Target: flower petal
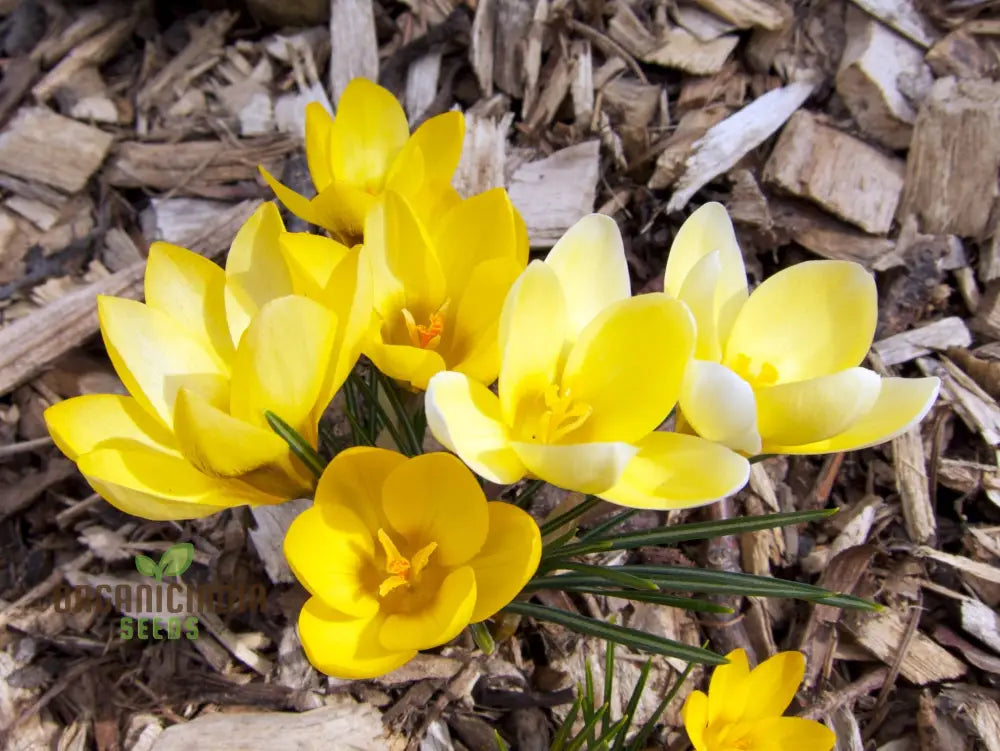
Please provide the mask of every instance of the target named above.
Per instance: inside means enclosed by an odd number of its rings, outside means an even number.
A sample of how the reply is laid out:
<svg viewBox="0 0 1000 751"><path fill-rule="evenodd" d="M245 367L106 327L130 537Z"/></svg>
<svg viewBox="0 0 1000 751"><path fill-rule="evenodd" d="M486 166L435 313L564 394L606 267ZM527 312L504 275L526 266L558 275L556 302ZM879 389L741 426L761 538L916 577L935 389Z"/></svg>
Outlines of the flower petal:
<svg viewBox="0 0 1000 751"><path fill-rule="evenodd" d="M330 132L330 157L334 181L346 182L371 192L381 190L391 164L409 137L409 127L402 106L389 91L364 78L354 78L345 88L337 104L336 113Z"/></svg>
<svg viewBox="0 0 1000 751"><path fill-rule="evenodd" d="M799 751L831 751L836 743L836 734L820 722L797 717L777 717L751 724L743 737L749 748L761 751L785 751L790 748Z"/></svg>
<svg viewBox="0 0 1000 751"><path fill-rule="evenodd" d="M375 593L366 586L366 579L371 580L374 573L375 542L371 530L358 515L345 506L329 506L322 511L314 506L306 510L294 519L285 536L283 548L288 563L296 577L309 592L331 608L354 617L371 617L379 610L379 601Z"/></svg>
<svg viewBox="0 0 1000 751"><path fill-rule="evenodd" d="M569 354L561 381L563 393L572 395L573 400L590 406L593 411L581 427L572 433L578 442L635 441L652 431L665 419L677 401L685 368L694 349L695 329L690 313L683 303L660 293L628 298L609 304L584 329Z"/></svg>
<svg viewBox="0 0 1000 751"><path fill-rule="evenodd" d="M405 456L396 452L374 447L359 446L346 449L336 455L324 471L318 483L315 495L315 507L324 512L328 508L343 506L351 510L362 519L369 530L376 530L388 524L382 511L382 487L387 477L408 460Z"/></svg>
<svg viewBox="0 0 1000 751"><path fill-rule="evenodd" d="M765 454L770 444L785 445L805 444L829 438L842 432L871 410L877 399L881 386L881 379L877 373L863 368L850 368L831 375L756 390L758 430L763 440Z"/></svg>
<svg viewBox="0 0 1000 751"><path fill-rule="evenodd" d="M590 214L577 221L558 241L546 257L545 263L555 271L563 290L566 302L568 319L568 338L574 341L597 315L611 304L631 297L631 288L620 230L613 218L602 214Z"/></svg>
<svg viewBox="0 0 1000 751"><path fill-rule="evenodd" d="M369 341L364 346L364 351L380 371L393 378L403 382L415 389L425 390L432 375L446 370L447 366L444 360L438 352L409 345L398 345L386 344L376 341Z"/></svg>
<svg viewBox="0 0 1000 751"><path fill-rule="evenodd" d="M312 665L325 674L344 679L356 680L374 678L389 673L412 659L417 654L415 649L395 651L387 649L379 641L379 633L384 623L384 617L358 618L343 614L329 608L316 596L306 602L300 613L298 621L298 632L306 655Z"/></svg>
<svg viewBox="0 0 1000 751"><path fill-rule="evenodd" d="M650 508L660 510L691 507L711 503L739 491L749 480L750 465L746 459L723 446L695 436L665 432L654 432L638 442L639 452L628 464L615 485L599 496L615 504L635 508Z"/></svg>
<svg viewBox="0 0 1000 751"><path fill-rule="evenodd" d="M100 448L82 456L77 460L80 471L96 491L113 505L128 514L151 520L174 520L200 518L228 507L250 503L273 503L281 500L265 495L238 481L212 478L200 472L185 459L142 447L120 449Z"/></svg>
<svg viewBox="0 0 1000 751"><path fill-rule="evenodd" d="M499 400L486 387L462 374L454 372L440 372L430 379L425 397L425 406L428 427L439 442L457 455L477 474L495 483L510 484L519 480L524 476L526 469L508 443L506 427L501 422Z"/></svg>
<svg viewBox="0 0 1000 751"><path fill-rule="evenodd" d="M695 751L709 751L704 739L705 730L708 723L708 711L709 699L707 695L701 691L695 690L689 694L682 708L682 717L686 731Z"/></svg>
<svg viewBox="0 0 1000 751"><path fill-rule="evenodd" d="M390 650L427 649L447 643L461 632L469 623L476 601L477 591L475 574L470 566L463 566L452 571L446 576L430 602L423 608L407 613L392 614L386 618L379 633L379 639L383 647Z"/></svg>
<svg viewBox="0 0 1000 751"><path fill-rule="evenodd" d="M179 324L217 356L224 370L228 369L234 350L228 327L224 295L226 276L222 268L203 256L180 247L162 242L155 242L150 246L145 274L145 299L148 307L161 311Z"/></svg>
<svg viewBox="0 0 1000 751"><path fill-rule="evenodd" d="M722 356L722 349L717 330L717 311L715 305L715 298L721 272L720 251L714 251L700 259L688 274L677 298L688 306L696 323L697 341L694 356L700 360L718 362Z"/></svg>
<svg viewBox="0 0 1000 751"><path fill-rule="evenodd" d="M201 396L183 387L177 394L174 418L174 432L182 453L193 465L206 474L216 477L238 477L258 468L284 460L289 452L288 445L273 431L255 426L235 418L206 402Z"/></svg>
<svg viewBox="0 0 1000 751"><path fill-rule="evenodd" d="M263 305L276 298L292 294L293 290L292 279L279 247L279 237L285 230L277 207L271 202L264 202L238 231L227 256L225 305L233 347L238 347L242 335L252 318Z"/></svg>
<svg viewBox="0 0 1000 751"><path fill-rule="evenodd" d="M514 428L525 421L522 411L555 380L565 342L567 323L566 305L559 280L552 268L541 261L533 261L511 286L502 309L499 330L501 361L498 389L504 423Z"/></svg>
<svg viewBox="0 0 1000 751"><path fill-rule="evenodd" d="M621 442L554 445L520 442L511 442L512 447L531 474L561 488L586 493L601 493L609 489L617 482L625 468L638 451L637 447Z"/></svg>
<svg viewBox="0 0 1000 751"><path fill-rule="evenodd" d="M748 703L742 719L749 721L781 716L791 704L804 677L806 664L803 654L796 651L785 651L770 657L751 671L748 681L748 693L754 700Z"/></svg>
<svg viewBox="0 0 1000 751"><path fill-rule="evenodd" d="M715 251L719 251L720 270L714 298L716 326L720 342L726 341L738 313L747 298L747 281L743 259L729 216L722 204L711 202L697 209L684 223L673 241L668 255L664 281L664 291L674 297L680 297L682 289L689 275L701 259Z"/></svg>
<svg viewBox="0 0 1000 751"><path fill-rule="evenodd" d="M127 448L132 442L168 453L175 453L175 442L172 435L143 409L135 399L125 396L105 394L75 397L55 404L44 411L44 418L49 432L58 448L73 461L95 449L112 447Z"/></svg>
<svg viewBox="0 0 1000 751"><path fill-rule="evenodd" d="M703 438L752 455L760 453L761 439L756 429L757 409L753 390L747 382L723 365L699 360L691 360L685 372L679 402L684 420Z"/></svg>
<svg viewBox="0 0 1000 751"><path fill-rule="evenodd" d="M754 375L768 371L777 375L776 383L788 383L830 374L859 365L866 355L873 339L877 316L877 294L874 277L856 262L822 260L799 263L781 270L758 286L740 310L726 344L724 363L738 372Z"/></svg>
<svg viewBox="0 0 1000 751"><path fill-rule="evenodd" d="M843 432L824 440L812 443L790 446L768 444L768 452L790 454L817 454L850 451L879 444L901 435L922 420L933 405L939 392L940 382L936 377L924 378L882 378L878 399L870 411L855 422Z"/></svg>
<svg viewBox="0 0 1000 751"><path fill-rule="evenodd" d="M423 156L426 179L436 179L446 183L450 182L460 160L465 132L465 120L461 111L454 110L429 118L416 129L404 148L418 148Z"/></svg>
<svg viewBox="0 0 1000 751"><path fill-rule="evenodd" d="M164 313L132 300L98 295L98 316L105 345L116 372L128 391L151 415L155 415L166 427L173 423L173 408L177 390L182 387L190 388L216 406L223 405L228 395L227 375L216 356L204 345L189 335L182 326Z"/></svg>
<svg viewBox="0 0 1000 751"><path fill-rule="evenodd" d="M488 534L488 516L486 499L474 475L454 456L441 451L412 457L391 472L382 486L382 509L393 530L403 537L415 551L433 542L437 544L433 559L439 566L452 567L467 563L482 547Z"/></svg>
<svg viewBox="0 0 1000 751"><path fill-rule="evenodd" d="M305 145L307 165L314 185L317 192L321 192L333 182L333 175L329 148L330 144L330 132L333 121L329 112L321 103L313 101L308 103L305 110Z"/></svg>
<svg viewBox="0 0 1000 751"><path fill-rule="evenodd" d="M483 547L469 563L475 572L477 597L470 621L479 622L495 614L514 599L536 571L540 560L542 545L540 532L537 524L528 514L510 503L490 501L487 505L489 516L489 534Z"/></svg>
<svg viewBox="0 0 1000 751"><path fill-rule="evenodd" d="M278 200L291 212L305 221L323 227L336 235L347 245L362 237L365 219L368 212L375 202L375 196L361 189L345 183L333 182L313 198L308 199L280 183L261 166L259 170Z"/></svg>
<svg viewBox="0 0 1000 751"><path fill-rule="evenodd" d="M348 247L330 238L305 232L293 233L284 231L279 237L278 244L288 266L293 283L294 293L308 297L323 303L324 291L338 265L352 251Z"/></svg>
<svg viewBox="0 0 1000 751"><path fill-rule="evenodd" d="M738 722L742 719L748 705L758 698L749 695L749 664L745 651L737 648L726 655L729 664L718 666L713 670L708 691L709 701L709 726L726 725Z"/></svg>
<svg viewBox="0 0 1000 751"><path fill-rule="evenodd" d="M317 303L302 297L288 296L267 303L255 317L243 337L235 355L231 387L231 415L236 418L270 430L264 414L269 409L315 445L317 427L313 417L317 401L332 354L337 322L332 312Z"/></svg>

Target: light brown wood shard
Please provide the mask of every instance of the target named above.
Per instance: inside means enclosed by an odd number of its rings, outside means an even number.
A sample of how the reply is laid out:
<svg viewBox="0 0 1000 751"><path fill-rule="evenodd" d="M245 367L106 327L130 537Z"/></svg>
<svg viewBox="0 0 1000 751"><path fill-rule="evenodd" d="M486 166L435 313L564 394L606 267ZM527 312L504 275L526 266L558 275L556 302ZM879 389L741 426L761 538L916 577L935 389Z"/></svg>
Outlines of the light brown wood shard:
<svg viewBox="0 0 1000 751"><path fill-rule="evenodd" d="M593 211L599 170L599 141L593 140L560 150L543 159L522 165L513 175L508 188L511 200L521 213L526 223L533 247L550 248L569 227L585 215Z"/></svg>
<svg viewBox="0 0 1000 751"><path fill-rule="evenodd" d="M919 110L907 159L905 187L899 209L899 216L915 213L920 221L922 230L934 234L951 234L981 238L986 236L997 193L997 173L1000 168L1000 83L985 81L957 81L951 77L937 80Z"/></svg>
<svg viewBox="0 0 1000 751"><path fill-rule="evenodd" d="M333 100L337 102L349 82L355 77L363 77L377 82L379 69L378 47L372 0L331 0L330 13L331 60L330 67L330 89Z"/></svg>
<svg viewBox="0 0 1000 751"><path fill-rule="evenodd" d="M933 350L943 351L951 347L968 347L971 343L971 335L964 321L958 317L948 317L927 325L892 336L874 343L873 348L886 366L890 366L903 363L927 354Z"/></svg>
<svg viewBox="0 0 1000 751"><path fill-rule="evenodd" d="M951 403L955 411L970 430L978 432L988 445L993 446L1000 444L1000 409L992 398L973 380L947 357L942 357L940 361L927 358L917 358L917 364L925 374L942 378L941 398Z"/></svg>
<svg viewBox="0 0 1000 751"><path fill-rule="evenodd" d="M930 70L924 62L922 50L856 7L850 6L847 15L847 42L836 79L836 89L862 129L881 143L893 149L904 149L909 143L917 112L900 89L901 80L920 81L916 88L930 89L932 81Z"/></svg>
<svg viewBox="0 0 1000 751"><path fill-rule="evenodd" d="M532 0L498 0L489 4L493 6L494 21L493 51L493 79L497 88L513 97L521 97L525 94L524 77L524 61L528 34L531 28L537 3Z"/></svg>
<svg viewBox="0 0 1000 751"><path fill-rule="evenodd" d="M746 154L769 138L805 101L813 91L815 84L813 80L802 80L768 92L731 116L709 129L695 145L685 164L684 174L678 179L677 186L667 205L667 212L677 211L685 206L693 195L711 180L729 170Z"/></svg>
<svg viewBox="0 0 1000 751"><path fill-rule="evenodd" d="M941 701L943 708L951 715L965 720L982 742L986 751L1000 751L1000 707L994 695L981 687L965 684L957 686L948 686L942 690Z"/></svg>
<svg viewBox="0 0 1000 751"><path fill-rule="evenodd" d="M32 93L39 102L43 102L53 95L60 87L66 86L77 73L84 68L98 66L109 60L129 37L138 19L138 14L133 14L117 21L78 46L34 86Z"/></svg>
<svg viewBox="0 0 1000 751"><path fill-rule="evenodd" d="M742 29L758 27L770 30L780 29L785 23L785 14L779 6L784 3L764 0L695 0L699 5Z"/></svg>
<svg viewBox="0 0 1000 751"><path fill-rule="evenodd" d="M506 146L507 134L514 117L514 113L508 113L499 118L470 111L466 116L466 131L461 157L453 181L456 190L465 198L505 184Z"/></svg>
<svg viewBox="0 0 1000 751"><path fill-rule="evenodd" d="M894 611L890 610L880 613L851 613L843 622L863 647L887 664L892 665L896 660L906 632L906 621ZM900 672L907 680L920 685L958 678L968 670L965 665L921 632L917 631L901 661Z"/></svg>
<svg viewBox="0 0 1000 751"><path fill-rule="evenodd" d="M59 115L44 107L23 107L0 135L0 170L27 180L35 180L68 192L76 192L83 189L91 175L101 166L114 138L102 130Z"/></svg>
<svg viewBox="0 0 1000 751"><path fill-rule="evenodd" d="M936 519L930 495L925 453L919 424L892 441L892 447L897 488L900 494L901 503L906 531L911 540L916 543L925 543L934 539L936 535Z"/></svg>
<svg viewBox="0 0 1000 751"><path fill-rule="evenodd" d="M764 179L790 193L814 202L845 220L872 234L885 234L890 228L903 186L904 162L886 154L862 141L825 124L812 114L802 111L795 114L783 131L765 167Z"/></svg>
<svg viewBox="0 0 1000 751"><path fill-rule="evenodd" d="M912 0L852 0L855 4L922 47L927 48L934 44L940 36L934 27L919 11Z"/></svg>
<svg viewBox="0 0 1000 751"><path fill-rule="evenodd" d="M492 96L494 83L494 38L496 31L496 11L495 6L496 0L480 0L476 3L471 35L469 54L470 62L482 93L487 98Z"/></svg>
<svg viewBox="0 0 1000 751"><path fill-rule="evenodd" d="M724 119L732 112L725 105L710 105L705 107L689 111L682 116L675 130L663 145L663 149L657 158L653 173L648 183L650 188L659 189L671 186L684 171L685 163L695 143L705 135L709 129Z"/></svg>

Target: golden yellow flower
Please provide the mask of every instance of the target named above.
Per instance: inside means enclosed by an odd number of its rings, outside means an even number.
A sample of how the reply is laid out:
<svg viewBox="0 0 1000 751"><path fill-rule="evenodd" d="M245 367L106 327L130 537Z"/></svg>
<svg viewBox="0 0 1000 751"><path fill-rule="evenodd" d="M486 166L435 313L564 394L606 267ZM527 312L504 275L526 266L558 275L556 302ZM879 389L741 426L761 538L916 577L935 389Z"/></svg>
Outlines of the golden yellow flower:
<svg viewBox="0 0 1000 751"><path fill-rule="evenodd" d="M357 297L358 253L346 253L331 267L327 287L351 289L331 308L296 294L294 273L278 248L284 229L274 204L262 204L234 238L225 270L194 252L165 243L153 243L145 275L145 302L101 296L97 303L102 335L114 367L130 395L88 395L66 400L47 409L44 417L55 442L103 497L125 512L148 519L179 519L203 516L233 505L277 503L308 492L314 479L265 420L265 411L272 411L316 446L318 419L356 360L366 318L359 312L370 308L370 295Z"/></svg>
<svg viewBox="0 0 1000 751"><path fill-rule="evenodd" d="M939 390L939 378L884 378L860 366L871 347L878 313L875 279L857 263L838 261L807 261L780 270L749 294L742 256L729 217L720 203L709 203L694 212L680 229L667 258L664 291L687 304L697 323L696 353L685 374L678 404L684 421L697 434L749 455L761 453L803 454L847 451L887 441L916 424L930 410Z"/></svg>
<svg viewBox="0 0 1000 751"><path fill-rule="evenodd" d="M363 78L351 80L342 94L333 119L320 103L310 103L306 110L306 152L308 167L318 195L308 199L280 183L261 167L261 172L279 200L292 212L308 222L323 227L348 245L361 240L366 216L383 190L392 189L405 195L424 217L431 218L459 200L449 183L460 158L464 136L464 118L460 112L452 111L428 119L411 136L405 114L399 102L385 89Z"/></svg>
<svg viewBox="0 0 1000 751"><path fill-rule="evenodd" d="M688 696L682 711L685 727L695 751L831 751L836 741L834 733L821 723L801 718L782 716L793 700L804 675L805 659L800 652L780 652L750 671L745 651L738 649L726 655L730 663L714 668L708 692L694 691Z"/></svg>
<svg viewBox="0 0 1000 751"><path fill-rule="evenodd" d="M301 610L298 623L300 638L310 662L321 671L337 677L355 679L377 677L411 660L418 651L447 643L471 623L482 621L498 612L517 595L537 569L541 552L540 530L529 515L509 503L487 501L475 477L457 458L445 453L430 453L411 458L379 448L357 447L341 452L326 469L316 491L315 505L296 518L285 537L284 550L292 570L312 596Z"/></svg>

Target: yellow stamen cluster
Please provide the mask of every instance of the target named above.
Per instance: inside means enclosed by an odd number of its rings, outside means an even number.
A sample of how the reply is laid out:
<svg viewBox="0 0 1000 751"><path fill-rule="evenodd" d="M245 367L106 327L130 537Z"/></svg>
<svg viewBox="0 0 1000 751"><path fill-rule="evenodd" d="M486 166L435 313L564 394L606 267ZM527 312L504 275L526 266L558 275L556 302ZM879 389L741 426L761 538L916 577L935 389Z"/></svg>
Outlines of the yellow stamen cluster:
<svg viewBox="0 0 1000 751"><path fill-rule="evenodd" d="M409 558L402 555L398 548L384 529L380 528L377 533L378 540L381 544L386 557L385 571L390 575L380 583L379 590L379 595L384 597L390 592L401 586L408 585L418 580L420 575L429 563L430 557L437 548L437 542L432 542L421 548Z"/></svg>

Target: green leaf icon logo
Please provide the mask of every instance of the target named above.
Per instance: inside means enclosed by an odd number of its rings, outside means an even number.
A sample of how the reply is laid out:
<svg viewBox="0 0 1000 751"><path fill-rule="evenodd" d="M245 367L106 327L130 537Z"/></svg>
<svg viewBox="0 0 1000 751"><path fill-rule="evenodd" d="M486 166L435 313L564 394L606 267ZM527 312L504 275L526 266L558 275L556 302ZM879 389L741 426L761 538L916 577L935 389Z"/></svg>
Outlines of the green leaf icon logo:
<svg viewBox="0 0 1000 751"><path fill-rule="evenodd" d="M194 556L193 543L179 543L168 548L157 563L147 556L141 554L134 557L137 570L143 575L153 577L158 581L162 581L163 576L180 576L190 567Z"/></svg>
<svg viewBox="0 0 1000 751"><path fill-rule="evenodd" d="M190 566L193 560L194 554L193 543L179 543L169 548L161 557L159 561L160 576L179 576L185 572Z"/></svg>

